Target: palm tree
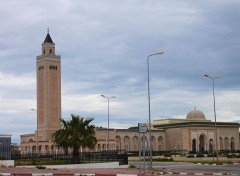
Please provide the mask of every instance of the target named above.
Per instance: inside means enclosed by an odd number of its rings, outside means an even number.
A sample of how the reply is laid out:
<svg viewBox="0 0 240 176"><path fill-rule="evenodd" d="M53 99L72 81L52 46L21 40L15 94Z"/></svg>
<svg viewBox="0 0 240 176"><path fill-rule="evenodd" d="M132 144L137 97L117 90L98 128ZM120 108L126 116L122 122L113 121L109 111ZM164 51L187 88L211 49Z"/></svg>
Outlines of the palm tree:
<svg viewBox="0 0 240 176"><path fill-rule="evenodd" d="M79 117L81 116L71 114L71 120L67 121L63 119L61 119L62 124L62 128L54 133L53 135L53 139L57 146L62 147L63 147L64 151L67 151L68 147L73 149L73 163L79 163L79 150L81 147L84 148L88 148L92 149L96 146L97 140L95 136L95 126L90 124L93 120L93 118L88 118L84 119L84 117Z"/></svg>

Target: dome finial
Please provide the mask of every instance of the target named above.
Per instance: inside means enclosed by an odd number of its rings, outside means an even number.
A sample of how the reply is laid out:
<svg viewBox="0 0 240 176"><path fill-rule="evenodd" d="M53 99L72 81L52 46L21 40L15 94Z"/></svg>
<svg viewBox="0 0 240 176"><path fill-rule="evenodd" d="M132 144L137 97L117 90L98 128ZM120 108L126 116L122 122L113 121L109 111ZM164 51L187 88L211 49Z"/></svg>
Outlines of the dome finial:
<svg viewBox="0 0 240 176"><path fill-rule="evenodd" d="M194 110L196 110L196 106L195 105Z"/></svg>
<svg viewBox="0 0 240 176"><path fill-rule="evenodd" d="M47 29L47 33L49 34L49 26Z"/></svg>

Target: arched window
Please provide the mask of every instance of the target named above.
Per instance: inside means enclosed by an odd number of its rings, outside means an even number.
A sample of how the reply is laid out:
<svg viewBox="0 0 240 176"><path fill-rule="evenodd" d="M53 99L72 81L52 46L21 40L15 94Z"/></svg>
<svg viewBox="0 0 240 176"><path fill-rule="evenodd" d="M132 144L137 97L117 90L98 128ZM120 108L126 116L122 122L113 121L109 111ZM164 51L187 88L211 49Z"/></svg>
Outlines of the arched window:
<svg viewBox="0 0 240 176"><path fill-rule="evenodd" d="M221 136L220 139L220 150L223 150L223 140Z"/></svg>
<svg viewBox="0 0 240 176"><path fill-rule="evenodd" d="M229 141L228 137L225 137L224 140L224 150L228 150L229 146L230 148Z"/></svg>
<svg viewBox="0 0 240 176"><path fill-rule="evenodd" d="M115 140L116 138L116 149L118 150L122 150L121 145L121 137L120 136L116 136Z"/></svg>
<svg viewBox="0 0 240 176"><path fill-rule="evenodd" d="M209 152L212 153L213 152L213 148L214 142L213 144L213 139L210 139L209 142Z"/></svg>
<svg viewBox="0 0 240 176"><path fill-rule="evenodd" d="M199 140L199 150L202 154L205 150L205 136L204 135L200 135Z"/></svg>
<svg viewBox="0 0 240 176"><path fill-rule="evenodd" d="M124 143L125 149L126 151L130 151L130 140L129 136L125 136L124 139Z"/></svg>
<svg viewBox="0 0 240 176"><path fill-rule="evenodd" d="M151 149L154 150L155 148L156 140L154 136L151 136Z"/></svg>
<svg viewBox="0 0 240 176"><path fill-rule="evenodd" d="M161 136L159 136L158 139L158 150L160 151L164 150L164 138Z"/></svg>
<svg viewBox="0 0 240 176"><path fill-rule="evenodd" d="M101 151L101 144L98 144L97 150L100 151Z"/></svg>
<svg viewBox="0 0 240 176"><path fill-rule="evenodd" d="M234 137L231 137L230 149L231 151L235 151L235 141Z"/></svg>
<svg viewBox="0 0 240 176"><path fill-rule="evenodd" d="M138 138L139 137L135 136L133 138L133 150L136 151L138 150Z"/></svg>

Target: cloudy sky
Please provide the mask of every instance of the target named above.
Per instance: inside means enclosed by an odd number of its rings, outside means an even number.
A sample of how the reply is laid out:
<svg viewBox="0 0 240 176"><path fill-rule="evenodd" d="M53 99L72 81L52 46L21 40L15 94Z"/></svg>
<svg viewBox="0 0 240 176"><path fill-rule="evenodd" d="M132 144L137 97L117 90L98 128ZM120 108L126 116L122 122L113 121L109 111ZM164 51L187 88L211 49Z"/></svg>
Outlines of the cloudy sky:
<svg viewBox="0 0 240 176"><path fill-rule="evenodd" d="M213 77L220 75L223 76L215 81L217 120L231 122L239 121L240 115L240 76L239 72L240 64L240 0L234 0L120 0L43 0L39 1L25 0L0 0L0 19L1 23L0 34L0 134L12 134L12 142L20 142L20 134L34 133L36 126L36 112L29 110L36 107L36 74L35 70L36 58L41 52L41 46L47 33L47 29L50 28L50 34L56 46L56 54L61 55L62 73L62 117L66 119L70 118L70 114L77 114L84 117L93 117L95 126L107 127L107 99L101 97L101 93L107 97L116 96L116 98L110 100L110 128L127 128L148 121L147 72L147 56L163 50L164 55L157 55L150 57L150 72L151 110L152 120L166 118L185 118L188 112L196 108L204 113L207 119L214 120L212 88L212 81L202 75L207 74Z"/></svg>

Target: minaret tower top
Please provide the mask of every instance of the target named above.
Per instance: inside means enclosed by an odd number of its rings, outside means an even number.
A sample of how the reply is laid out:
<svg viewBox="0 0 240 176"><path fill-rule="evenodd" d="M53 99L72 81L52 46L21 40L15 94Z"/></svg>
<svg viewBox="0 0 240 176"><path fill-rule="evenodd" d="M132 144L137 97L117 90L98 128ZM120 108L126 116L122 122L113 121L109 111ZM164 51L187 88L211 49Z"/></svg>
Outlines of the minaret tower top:
<svg viewBox="0 0 240 176"><path fill-rule="evenodd" d="M49 29L48 29L46 37L43 43L42 44L42 55L49 56L55 56L55 44L52 39L49 33Z"/></svg>

